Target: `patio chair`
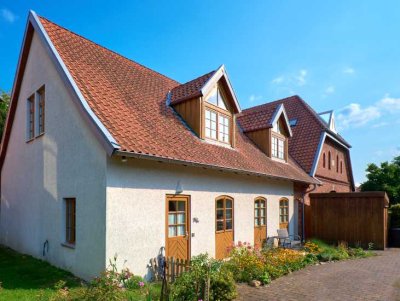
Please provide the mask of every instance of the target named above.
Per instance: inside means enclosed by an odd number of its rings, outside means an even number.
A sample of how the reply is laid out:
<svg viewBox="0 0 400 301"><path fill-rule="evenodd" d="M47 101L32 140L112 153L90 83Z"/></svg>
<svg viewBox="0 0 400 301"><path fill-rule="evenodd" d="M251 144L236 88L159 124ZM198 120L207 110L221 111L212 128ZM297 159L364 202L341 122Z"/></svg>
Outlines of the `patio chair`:
<svg viewBox="0 0 400 301"><path fill-rule="evenodd" d="M278 233L279 245L284 248L292 248L299 247L301 244L301 237L298 235L289 235L288 230L286 229L278 229L277 232Z"/></svg>

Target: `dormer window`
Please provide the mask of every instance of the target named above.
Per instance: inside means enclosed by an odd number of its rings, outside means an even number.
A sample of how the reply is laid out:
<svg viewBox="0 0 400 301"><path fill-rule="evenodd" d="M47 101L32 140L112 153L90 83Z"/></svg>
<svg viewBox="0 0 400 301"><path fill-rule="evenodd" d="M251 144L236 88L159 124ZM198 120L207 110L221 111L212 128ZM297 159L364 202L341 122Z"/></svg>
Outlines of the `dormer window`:
<svg viewBox="0 0 400 301"><path fill-rule="evenodd" d="M284 160L285 158L285 140L277 137L272 137L272 156L276 158Z"/></svg>
<svg viewBox="0 0 400 301"><path fill-rule="evenodd" d="M215 87L210 93L210 94L206 100L209 103L219 107L220 108L224 110L227 110L224 98L219 88L217 87Z"/></svg>
<svg viewBox="0 0 400 301"><path fill-rule="evenodd" d="M205 137L208 138L226 143L230 143L230 118L226 115L222 113L206 108L205 111Z"/></svg>

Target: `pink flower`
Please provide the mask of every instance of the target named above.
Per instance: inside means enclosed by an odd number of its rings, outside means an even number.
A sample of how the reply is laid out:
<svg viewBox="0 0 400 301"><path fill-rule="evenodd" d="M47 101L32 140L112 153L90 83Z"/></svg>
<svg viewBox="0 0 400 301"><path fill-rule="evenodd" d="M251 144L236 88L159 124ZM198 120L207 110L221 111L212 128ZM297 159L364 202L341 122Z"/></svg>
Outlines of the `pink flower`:
<svg viewBox="0 0 400 301"><path fill-rule="evenodd" d="M140 287L143 287L144 286L144 282L140 281L139 284Z"/></svg>

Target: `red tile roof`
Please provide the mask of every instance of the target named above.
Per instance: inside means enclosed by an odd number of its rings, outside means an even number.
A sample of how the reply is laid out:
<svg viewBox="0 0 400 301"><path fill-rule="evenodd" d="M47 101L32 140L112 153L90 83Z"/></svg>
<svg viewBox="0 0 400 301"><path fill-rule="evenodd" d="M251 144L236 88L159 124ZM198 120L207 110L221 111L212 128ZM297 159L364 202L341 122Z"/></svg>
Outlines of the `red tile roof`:
<svg viewBox="0 0 400 301"><path fill-rule="evenodd" d="M283 104L285 108L289 120L293 119L297 119L297 124L291 128L294 135L289 140L289 153L306 172L310 173L313 165L314 159L316 155L321 137L322 132L326 131L333 135L346 145L349 146L347 142L340 136L330 131L327 125L309 105L297 95L268 103L243 110L238 119L241 126L247 129L258 129L268 120L275 110L278 105Z"/></svg>
<svg viewBox="0 0 400 301"><path fill-rule="evenodd" d="M273 161L263 153L237 128L236 133L236 145L234 149L205 142L193 134L180 119L173 109L166 104L166 95L172 90L178 99L182 96L191 95L210 74L206 75L184 85L119 55L57 25L43 18L39 19L56 49L90 107L99 119L112 135L123 151L160 158L193 163L198 165L263 175L271 177L281 178L310 183L316 181L310 177L290 158L289 164Z"/></svg>
<svg viewBox="0 0 400 301"><path fill-rule="evenodd" d="M188 82L177 86L171 90L171 96L170 100L171 104L176 104L185 100L191 99L192 98L201 96L201 89L213 75L216 71L212 71L208 73Z"/></svg>
<svg viewBox="0 0 400 301"><path fill-rule="evenodd" d="M253 131L267 128L271 127L271 120L279 104L270 106L266 106L259 109L257 107L244 110L237 116L237 120L240 126L244 132L249 132Z"/></svg>

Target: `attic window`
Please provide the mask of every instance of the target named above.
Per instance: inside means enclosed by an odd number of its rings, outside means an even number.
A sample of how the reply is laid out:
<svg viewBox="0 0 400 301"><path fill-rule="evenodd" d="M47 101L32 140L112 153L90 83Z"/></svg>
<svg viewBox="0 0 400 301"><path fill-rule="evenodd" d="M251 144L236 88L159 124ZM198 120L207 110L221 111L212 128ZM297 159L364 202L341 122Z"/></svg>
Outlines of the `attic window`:
<svg viewBox="0 0 400 301"><path fill-rule="evenodd" d="M289 122L290 126L296 126L297 125L297 121L299 120L295 119L291 119Z"/></svg>
<svg viewBox="0 0 400 301"><path fill-rule="evenodd" d="M206 100L207 102L216 106L217 106L222 109L227 110L224 98L220 91L220 89L216 87L216 88L213 89Z"/></svg>

